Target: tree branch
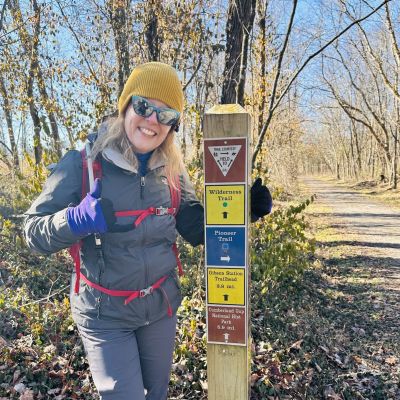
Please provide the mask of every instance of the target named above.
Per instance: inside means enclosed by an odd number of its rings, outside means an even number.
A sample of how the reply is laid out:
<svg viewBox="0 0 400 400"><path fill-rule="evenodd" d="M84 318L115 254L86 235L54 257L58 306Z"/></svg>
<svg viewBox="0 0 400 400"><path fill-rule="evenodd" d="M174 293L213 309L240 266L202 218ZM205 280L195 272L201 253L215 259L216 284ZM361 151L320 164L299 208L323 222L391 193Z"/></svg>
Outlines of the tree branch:
<svg viewBox="0 0 400 400"><path fill-rule="evenodd" d="M258 142L255 149L253 156L252 163L252 168L254 168L256 159L258 154L261 149L262 144L267 130L270 124L274 112L281 102L283 98L287 93L291 87L293 83L297 78L310 61L320 54L328 47L344 34L355 25L360 23L368 18L375 13L387 3L393 0L385 0L378 6L366 15L354 21L336 35L323 46L308 57L300 67L288 83L277 100L275 104L268 112L267 119L260 133Z"/></svg>
<svg viewBox="0 0 400 400"><path fill-rule="evenodd" d="M186 83L183 88L184 93L185 92L187 87L188 87L194 78L197 74L199 70L202 63L202 56L200 55L199 61L197 66L195 70L189 79Z"/></svg>
<svg viewBox="0 0 400 400"><path fill-rule="evenodd" d="M88 68L92 77L95 81L98 86L100 86L100 83L95 71L93 69L89 61L84 53L84 46L81 42L80 39L75 31L72 26L64 12L62 6L58 0L56 0L60 10L62 16L63 16L64 20L79 46L80 51L84 61Z"/></svg>
<svg viewBox="0 0 400 400"><path fill-rule="evenodd" d="M396 35L393 27L389 8L388 4L386 4L385 7L386 15L386 19L388 26L389 31L392 41L392 47L396 62L398 69L400 65L400 49L398 44L397 41Z"/></svg>
<svg viewBox="0 0 400 400"><path fill-rule="evenodd" d="M0 140L0 144L5 147L5 148L10 154L11 156L13 153L12 151L4 141Z"/></svg>
<svg viewBox="0 0 400 400"><path fill-rule="evenodd" d="M7 6L8 0L5 0L3 4L2 11L1 9L0 22L0 32L1 32L3 28L3 24L5 13L6 8Z"/></svg>
<svg viewBox="0 0 400 400"><path fill-rule="evenodd" d="M269 110L266 121L260 133L258 142L253 155L252 166L254 169L256 159L258 154L261 149L262 144L267 130L273 115L273 112L270 111L274 109L274 104L278 85L280 77L281 69L283 58L285 54L292 28L297 6L297 0L293 0L293 5L288 27L286 32L285 39L283 46L279 54L277 66L277 70L270 99Z"/></svg>
<svg viewBox="0 0 400 400"><path fill-rule="evenodd" d="M387 137L388 137L388 133L387 128L384 122L382 121L374 110L369 102L365 93L357 84L350 70L346 64L342 55L338 49L336 48L337 53L338 53L341 60L343 66L347 72L350 80L351 85L355 88L357 92L361 95L362 99L368 110L372 115L375 121L381 128Z"/></svg>

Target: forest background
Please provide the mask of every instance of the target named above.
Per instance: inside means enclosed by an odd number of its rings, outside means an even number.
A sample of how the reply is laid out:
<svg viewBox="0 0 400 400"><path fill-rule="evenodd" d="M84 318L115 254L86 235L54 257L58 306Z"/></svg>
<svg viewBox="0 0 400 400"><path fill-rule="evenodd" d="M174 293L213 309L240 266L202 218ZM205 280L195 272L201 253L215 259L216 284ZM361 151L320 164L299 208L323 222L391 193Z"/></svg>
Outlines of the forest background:
<svg viewBox="0 0 400 400"><path fill-rule="evenodd" d="M31 1L4 0L0 6L0 236L1 309L0 334L0 395L9 398L96 398L81 346L69 315L68 284L71 263L64 252L47 258L29 254L21 238L21 216L40 191L47 174L46 165L58 161L67 149L81 148L87 134L93 131L106 116L114 113L123 84L136 64L152 60L167 62L179 71L186 97L185 111L178 138L189 171L202 197L202 122L204 113L215 104L240 103L252 116L253 176L262 176L272 190L276 206L272 216L255 226L252 257L253 301L255 311L270 307L266 294L300 280L313 261L314 242L309 236L303 212L312 199L300 198L299 175L326 172L338 178L381 181L396 189L398 165L398 131L400 124L400 4L394 0L269 0L189 1L71 0ZM181 255L188 274L181 283L186 297L180 312L181 321L171 386L171 398L204 398L206 391L204 297L201 249L191 249L181 242ZM269 353L263 363L253 363L253 398L305 390L306 384L286 365L285 374L279 364L279 375ZM262 356L270 333L262 331L258 337L255 331L255 353ZM316 399L324 389L317 385L311 390Z"/></svg>

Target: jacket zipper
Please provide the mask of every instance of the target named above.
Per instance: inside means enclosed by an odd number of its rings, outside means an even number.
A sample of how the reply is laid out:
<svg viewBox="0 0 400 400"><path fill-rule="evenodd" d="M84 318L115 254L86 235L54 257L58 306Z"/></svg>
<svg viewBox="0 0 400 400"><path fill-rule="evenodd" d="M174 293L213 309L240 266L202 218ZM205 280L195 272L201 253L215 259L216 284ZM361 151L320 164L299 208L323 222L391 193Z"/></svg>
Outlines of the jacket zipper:
<svg viewBox="0 0 400 400"><path fill-rule="evenodd" d="M141 186L140 191L140 196L142 200L143 198L143 192L145 184L145 177L143 176L141 176L141 180L140 185Z"/></svg>
<svg viewBox="0 0 400 400"><path fill-rule="evenodd" d="M145 252L143 249L143 258L145 271L145 285L146 289L149 286L148 281L148 267ZM148 304L148 300L145 296L144 300L145 306L145 325L149 325L149 315ZM141 176L140 183L140 197L142 201L144 199L143 195L145 184L145 176ZM144 245L146 233L146 221L142 221L143 229L143 238L142 245L144 249L144 246ZM143 202L142 204L142 209L143 207Z"/></svg>
<svg viewBox="0 0 400 400"><path fill-rule="evenodd" d="M98 263L99 261L100 265L98 276L98 284L101 285L102 278L105 271L104 269L105 267L104 253L102 248L98 249L96 249L96 254L98 258ZM101 313L101 308L103 296L103 292L100 292L99 296L97 299L97 319L100 319ZM102 240L102 247L104 243Z"/></svg>
<svg viewBox="0 0 400 400"><path fill-rule="evenodd" d="M148 280L148 267L147 258L145 252L143 254L143 259L145 266L145 288L149 287ZM147 295L145 298L144 296L145 308L145 325L149 325L149 311L148 300Z"/></svg>

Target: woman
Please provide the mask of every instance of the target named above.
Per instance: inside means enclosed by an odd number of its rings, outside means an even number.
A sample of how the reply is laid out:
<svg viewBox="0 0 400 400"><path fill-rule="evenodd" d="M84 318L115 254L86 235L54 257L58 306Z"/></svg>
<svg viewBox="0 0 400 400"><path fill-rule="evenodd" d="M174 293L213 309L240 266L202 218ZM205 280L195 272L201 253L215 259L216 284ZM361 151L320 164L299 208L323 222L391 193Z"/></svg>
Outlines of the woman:
<svg viewBox="0 0 400 400"><path fill-rule="evenodd" d="M100 127L92 151L92 158L97 157L102 169L101 179L97 179L91 191L81 200L83 167L80 152L69 151L48 178L41 194L26 213L25 230L26 241L31 248L45 254L50 254L81 241L80 258L81 263L80 278L73 272L70 295L72 314L81 336L88 358L94 382L102 399L123 400L139 399L156 400L166 399L176 330L176 311L180 304L181 298L176 270L177 260L174 247L177 231L194 246L204 242L203 208L197 199L184 167L181 156L174 143L174 132L178 127L184 104L183 90L176 72L173 68L163 63L153 62L137 66L127 81L118 103L119 116L108 121ZM269 191L259 181L252 189L252 211L256 218L261 217L271 210ZM162 211L139 217L123 210L150 210L155 208ZM170 203L173 191L180 193L180 205L176 213ZM173 181L179 176L179 184Z"/></svg>

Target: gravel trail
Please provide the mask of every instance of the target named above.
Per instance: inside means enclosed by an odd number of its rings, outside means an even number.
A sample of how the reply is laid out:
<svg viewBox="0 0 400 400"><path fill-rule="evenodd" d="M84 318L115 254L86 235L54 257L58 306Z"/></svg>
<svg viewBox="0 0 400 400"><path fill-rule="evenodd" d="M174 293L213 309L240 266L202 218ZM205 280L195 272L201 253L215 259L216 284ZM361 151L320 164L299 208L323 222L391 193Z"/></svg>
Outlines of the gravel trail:
<svg viewBox="0 0 400 400"><path fill-rule="evenodd" d="M329 206L326 216L332 221L332 227L337 229L343 233L343 238L336 244L341 245L349 245L354 254L349 254L349 256L357 255L382 259L386 267L385 280L384 285L393 290L400 290L400 211L377 202L373 202L369 198L350 189L341 187L319 179L307 177L302 180L311 192L317 194L317 202Z"/></svg>

